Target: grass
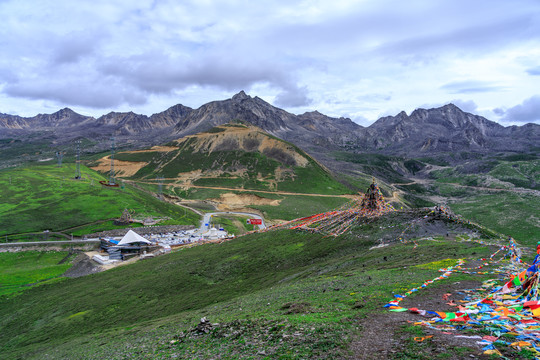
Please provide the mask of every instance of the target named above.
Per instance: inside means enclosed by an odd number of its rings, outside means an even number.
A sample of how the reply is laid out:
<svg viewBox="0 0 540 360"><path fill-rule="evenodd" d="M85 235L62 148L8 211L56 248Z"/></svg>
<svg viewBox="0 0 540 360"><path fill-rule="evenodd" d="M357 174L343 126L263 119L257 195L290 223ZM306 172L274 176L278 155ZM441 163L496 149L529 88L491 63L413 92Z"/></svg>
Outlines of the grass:
<svg viewBox="0 0 540 360"><path fill-rule="evenodd" d="M538 230L540 223L539 215L540 213L540 203L537 196L505 192L501 192L496 194L485 194L468 197L466 201L461 201L449 204L453 211L465 217L499 232L512 236L522 244L532 246L540 240L540 234Z"/></svg>
<svg viewBox="0 0 540 360"><path fill-rule="evenodd" d="M510 182L518 187L529 188L540 190L540 160L529 160L527 161L522 161L504 162L499 164L492 170L488 174L502 181Z"/></svg>
<svg viewBox="0 0 540 360"><path fill-rule="evenodd" d="M154 160L155 159L159 159L159 155L163 154L161 152L153 151L146 151L144 152L133 152L129 153L125 152L122 153L122 152L115 154L115 159L118 160L122 161L139 162L149 162Z"/></svg>
<svg viewBox="0 0 540 360"><path fill-rule="evenodd" d="M33 285L42 285L55 279L66 271L71 265L69 261L59 264L63 260L70 255L68 252L48 252L29 251L13 253L9 252L0 253L0 296L13 296L23 291L28 289Z"/></svg>
<svg viewBox="0 0 540 360"><path fill-rule="evenodd" d="M408 162L401 158L380 154L370 153L356 154L345 152L336 152L332 154L337 160L355 163L361 165L363 173L378 177L389 183L407 183L408 179L399 172L394 169L393 164L399 164L408 163L404 167L408 167L412 169L417 169L422 163L418 161L409 160Z"/></svg>
<svg viewBox="0 0 540 360"><path fill-rule="evenodd" d="M355 331L357 318L375 314L394 292L438 275L436 270L410 266L445 259L487 255L489 250L474 243L436 242L423 242L413 251L413 244L398 244L383 249L368 250L397 218L391 217L380 222L357 227L352 233L336 238L327 238L317 234L287 230L248 235L225 243L199 246L101 273L33 288L12 299L0 299L0 340L3 345L0 357L55 358L99 358L105 357L168 358L173 356L198 358L227 357L252 357L262 350L271 358L277 356L286 359L329 356L339 358L346 353L345 346ZM191 336L190 330L203 315L223 325L220 330L208 336Z"/></svg>
<svg viewBox="0 0 540 360"><path fill-rule="evenodd" d="M64 231L71 234L77 237L83 236L84 235L98 232L103 231L103 229L111 230L116 229L122 229L126 228L126 225L115 225L113 220L108 220L94 224L77 227L70 229ZM144 226L139 223L133 223L129 225L130 228L134 228Z"/></svg>
<svg viewBox="0 0 540 360"><path fill-rule="evenodd" d="M182 198L196 200L214 199L219 198L221 194L230 193L250 195L254 195L268 199L281 199L280 206L266 205L246 205L246 207L261 211L266 219L270 219L291 220L296 218L329 211L347 203L349 199L341 197L324 197L304 195L284 195L271 193L251 192L236 192L232 190L197 188L192 188L188 190L182 190L179 188L174 188L174 194Z"/></svg>
<svg viewBox="0 0 540 360"><path fill-rule="evenodd" d="M347 194L352 192L342 184L336 181L331 174L326 171L313 161L310 162L306 167L295 167L294 169L295 177L278 183L278 190L287 192L306 193L325 194L332 195Z"/></svg>
<svg viewBox="0 0 540 360"><path fill-rule="evenodd" d="M136 214L160 217L168 216L179 224L196 224L198 219L197 215L183 208L162 202L143 192L128 186L124 188L107 188L100 185L99 181L104 179L101 175L81 165L82 180L73 180L74 164L65 164L62 168L49 165L32 166L5 170L0 171L0 197L2 201L0 205L0 236L8 234L14 234L26 232L39 232L45 230L61 231L85 224L90 224L119 217L125 208L133 209ZM108 223L102 223L105 229Z"/></svg>
<svg viewBox="0 0 540 360"><path fill-rule="evenodd" d="M324 212L334 209L348 202L350 199L339 197L322 197L298 195L292 195L290 196L283 196L280 206L262 205L250 205L250 207L263 212L265 218L273 219L288 220Z"/></svg>
<svg viewBox="0 0 540 360"><path fill-rule="evenodd" d="M304 152L295 146L265 133L253 131L247 133L251 136L240 140L233 137L222 143L210 152L207 144L201 148L199 141L195 138L189 138L177 144L177 150L166 152L144 152L118 153L115 158L122 161L143 162L148 163L130 178L134 179L152 179L158 176L169 178L177 178L179 174L202 170L207 174L195 180L194 184L202 186L225 187L258 190L275 190L300 193L339 194L350 193L349 189L334 178L330 173ZM228 132L228 127L219 127L207 133L206 142L211 143L224 132ZM275 146L266 147L259 152L258 145L266 138L271 139ZM248 146L246 151L238 150L238 140L249 143L249 139L253 143L253 147ZM309 161L305 166L298 166L294 156L301 156ZM277 173L284 173L283 178L276 179Z"/></svg>
<svg viewBox="0 0 540 360"><path fill-rule="evenodd" d="M245 216L224 215L212 216L212 223L221 225L229 234L239 235L244 234L249 231L255 230L258 226L247 224L246 221L249 218Z"/></svg>
<svg viewBox="0 0 540 360"><path fill-rule="evenodd" d="M397 360L399 359L438 360L448 359L453 355L462 358L467 358L469 354L474 353L476 350L466 347L462 347L449 345L445 345L441 350L440 346L434 342L432 338L426 338L422 341L417 341L414 339L423 338L427 335L423 327L404 325L400 330L396 332L396 336L406 338L405 346L394 354L391 359Z"/></svg>
<svg viewBox="0 0 540 360"><path fill-rule="evenodd" d="M528 159L530 160L518 161L484 160L475 165L470 169L466 169L462 166L433 171L431 172L431 176L439 183L455 183L468 186L480 186L498 188L507 188L518 187L534 189L540 189L540 160L536 159ZM500 180L493 183L492 179ZM484 168L489 171L483 171Z"/></svg>

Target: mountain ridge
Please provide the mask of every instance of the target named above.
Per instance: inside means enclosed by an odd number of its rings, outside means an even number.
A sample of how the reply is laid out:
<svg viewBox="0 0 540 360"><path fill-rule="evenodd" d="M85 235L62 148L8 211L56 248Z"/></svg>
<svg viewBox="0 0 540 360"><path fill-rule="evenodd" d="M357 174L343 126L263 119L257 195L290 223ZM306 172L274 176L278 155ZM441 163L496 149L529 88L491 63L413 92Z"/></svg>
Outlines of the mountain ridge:
<svg viewBox="0 0 540 360"><path fill-rule="evenodd" d="M103 139L113 134L129 142L144 145L163 143L176 138L201 132L234 120L244 121L287 141L292 142L309 151L320 152L325 150L378 151L394 154L433 152L472 151L481 152L494 150L511 151L526 151L540 141L540 125L532 123L522 125L505 127L481 116L465 112L452 103L436 108L429 109L417 108L409 116L403 111L394 116L382 117L366 128L349 119L330 117L315 110L296 115L274 106L258 97L252 97L241 91L231 98L209 102L195 109L179 104L170 107L164 111L147 116L131 112L111 112L96 118L79 114L69 108L62 109L52 114L39 114L33 117L24 117L0 113L0 136L7 137L42 131L58 136L60 131L66 141L79 136Z"/></svg>

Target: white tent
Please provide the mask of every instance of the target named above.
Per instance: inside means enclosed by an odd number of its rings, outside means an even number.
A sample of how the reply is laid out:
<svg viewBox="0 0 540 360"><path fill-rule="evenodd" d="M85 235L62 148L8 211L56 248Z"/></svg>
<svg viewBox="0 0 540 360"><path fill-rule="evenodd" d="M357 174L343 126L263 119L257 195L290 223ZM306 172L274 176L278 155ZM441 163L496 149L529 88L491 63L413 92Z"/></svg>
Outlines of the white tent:
<svg viewBox="0 0 540 360"><path fill-rule="evenodd" d="M127 244L145 242L143 243L151 244L151 241L148 240L136 233L132 230L129 230L124 236L118 244L119 245L123 245Z"/></svg>
<svg viewBox="0 0 540 360"><path fill-rule="evenodd" d="M218 230L214 227L211 228L211 229L201 235L204 239L212 240L216 240L220 238L223 238L227 236L227 232L225 231Z"/></svg>

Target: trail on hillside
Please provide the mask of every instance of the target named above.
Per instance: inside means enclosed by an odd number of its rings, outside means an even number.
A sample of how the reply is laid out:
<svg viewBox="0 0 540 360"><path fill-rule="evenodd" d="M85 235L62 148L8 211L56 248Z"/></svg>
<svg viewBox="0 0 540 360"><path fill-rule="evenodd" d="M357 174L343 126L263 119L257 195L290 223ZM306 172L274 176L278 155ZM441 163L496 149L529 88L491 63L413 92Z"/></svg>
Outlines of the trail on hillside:
<svg viewBox="0 0 540 360"><path fill-rule="evenodd" d="M516 187L510 188L495 188L478 186L466 185L455 183L448 182L442 183L436 183L436 180L421 179L418 178L408 183L394 183L388 184L394 187L397 186L405 186L417 184L424 185L434 185L439 184L450 185L458 188L462 188L482 191L491 192L511 192L521 194L527 194L531 195L540 196L540 191L538 190L523 188ZM401 190L397 189L397 192L402 193L404 192Z"/></svg>
<svg viewBox="0 0 540 360"><path fill-rule="evenodd" d="M351 199L357 197L357 195L351 194L342 194L330 195L326 194L306 193L301 193L281 191L258 190L256 189L230 188L225 187L203 186L199 185L187 184L167 183L166 186L178 187L189 188L197 188L210 189L231 191L246 192L252 192L273 194L282 195L310 196L317 197L336 197L347 198ZM125 180L126 182L133 183L147 184L156 185L156 182L144 181Z"/></svg>

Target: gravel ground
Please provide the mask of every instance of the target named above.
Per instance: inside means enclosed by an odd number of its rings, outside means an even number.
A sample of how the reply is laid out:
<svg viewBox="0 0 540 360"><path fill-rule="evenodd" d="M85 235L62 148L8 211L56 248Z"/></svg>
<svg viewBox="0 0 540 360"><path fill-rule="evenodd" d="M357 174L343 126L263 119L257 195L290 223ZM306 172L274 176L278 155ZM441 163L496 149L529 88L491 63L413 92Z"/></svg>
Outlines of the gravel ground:
<svg viewBox="0 0 540 360"><path fill-rule="evenodd" d="M74 278L84 276L102 271L102 267L90 259L85 253L80 253L75 259L71 268L70 268L62 275L64 276Z"/></svg>
<svg viewBox="0 0 540 360"><path fill-rule="evenodd" d="M354 355L350 359L384 359L401 358L400 355L413 335L402 331L404 325L410 325L414 322L425 320L428 318L408 312L395 312L385 311L361 321L362 331L361 336L351 344L351 349ZM455 293L456 291L480 287L481 283L477 281L461 282L451 283L443 287L426 288L422 290L416 296L402 300L400 306L407 308L414 307L425 310L455 312L456 308L445 304L451 300L458 300L463 299L463 295ZM449 353L448 347L467 347L471 349L470 353L464 358L483 358L481 346L475 343L480 339L456 338L457 332L449 334L423 327L425 334L434 336L429 339L430 344L429 349L433 356L441 354L447 354L445 359L463 359L464 354L456 355ZM447 300L443 300L443 295L451 293Z"/></svg>

